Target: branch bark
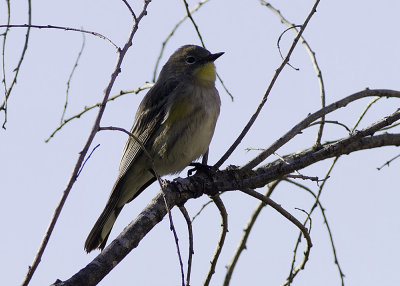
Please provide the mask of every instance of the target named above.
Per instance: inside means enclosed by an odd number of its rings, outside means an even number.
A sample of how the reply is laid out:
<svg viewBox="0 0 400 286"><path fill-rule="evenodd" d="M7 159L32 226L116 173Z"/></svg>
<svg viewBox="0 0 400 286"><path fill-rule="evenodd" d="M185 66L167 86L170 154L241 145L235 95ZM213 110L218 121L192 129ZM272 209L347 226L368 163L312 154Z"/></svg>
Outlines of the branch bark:
<svg viewBox="0 0 400 286"><path fill-rule="evenodd" d="M389 134L371 135L382 127L387 126L400 119L400 109L396 112L365 129L354 133L343 139L330 143L326 143L317 149L313 148L297 153L293 153L285 156L285 162L277 160L254 170L247 170L229 166L226 170L218 171L211 175L200 173L188 178L178 178L165 186L164 193L167 202L171 209L177 205L183 205L187 200L199 197L204 194L214 196L217 192L251 188L259 188L296 170L304 168L317 162L343 154L348 154L356 151L387 146L400 146L400 134ZM162 192L160 192L147 206L141 213L112 243L91 262L72 277L64 282L60 282L54 285L95 285L121 261L128 253L134 249L151 229L164 218L167 213Z"/></svg>

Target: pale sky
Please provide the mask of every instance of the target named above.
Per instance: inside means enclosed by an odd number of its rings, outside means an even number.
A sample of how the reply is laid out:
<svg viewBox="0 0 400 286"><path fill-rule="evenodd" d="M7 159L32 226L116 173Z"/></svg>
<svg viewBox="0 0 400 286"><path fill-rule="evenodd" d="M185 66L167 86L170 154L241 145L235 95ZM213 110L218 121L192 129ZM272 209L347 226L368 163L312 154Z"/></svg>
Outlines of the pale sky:
<svg viewBox="0 0 400 286"><path fill-rule="evenodd" d="M76 32L32 29L28 50L8 105L7 130L0 130L0 211L3 233L0 239L0 285L20 285L37 251L43 236L93 124L97 109L68 124L48 143L43 142L59 124L65 100L67 81L82 43L82 35ZM398 148L387 147L379 150L362 151L340 158L321 196L321 203L325 207L346 285L399 285L400 228L398 203L400 199L398 183L400 159L378 172L378 168L400 152ZM218 82L222 104L220 116L210 150L209 163L215 163L238 135L256 108L281 60L276 45L278 37L286 28L273 13L257 1L210 1L193 16L198 24L207 48L212 52L226 52L216 63L217 70L234 97L233 103ZM327 104L369 87L400 90L400 38L397 31L400 1L332 1L322 0L304 35L315 52L324 78ZM66 280L97 256L97 250L87 255L83 248L84 241L106 202L117 174L119 162L126 135L119 132L105 131L97 134L91 149L99 144L71 191L40 264L30 285L49 285L57 279ZM266 148L306 116L320 108L319 85L308 54L300 43L291 57L291 63L299 72L287 66L277 81L263 110L253 128L224 166L229 164L242 165L256 155L257 151L246 152L245 148ZM281 285L289 273L293 250L298 234L297 228L269 207L261 213L235 271L230 285ZM142 241L99 285L180 285L180 272L173 235L166 217ZM183 1L152 1L135 37L112 91L112 96L122 90L134 89L152 80L154 66L163 41L177 22L186 14ZM126 41L131 25L131 16L121 1L43 1L33 1L33 24L65 26L95 31L107 36L120 46ZM86 34L86 45L70 85L67 118L100 101L118 55L110 44L96 37ZM328 235L319 209L313 213L311 236L314 246L305 269L299 273L293 284L299 286L340 285L339 274L335 265ZM239 192L230 192L222 196L229 215L229 232L211 285L221 285L229 262L241 238L243 229L258 201ZM220 233L220 216L215 206L209 205L194 223L194 253L191 285L202 285ZM108 104L101 125L130 128L138 105L145 92L136 95L130 94ZM283 182L271 197L302 222L305 216L298 208L308 210L315 201L307 192ZM121 232L159 191L159 186L154 184L123 210L112 231L109 243ZM25 35L25 29L12 29L8 35L6 53L6 79L9 84L20 53ZM295 24L302 24L313 5L314 1L273 1L273 5ZM161 64L165 63L171 53L184 44L200 44L192 24L187 20L168 43ZM359 128L364 128L399 108L399 101L382 99L367 114ZM312 126L276 153L283 155L313 146L318 128ZM364 99L328 116L329 120L338 120L351 127L370 99ZM187 253L187 228L180 212L174 209L173 216L186 269ZM27 22L27 7L24 0L11 5L11 23L20 24ZM305 175L323 178L333 160L327 160L300 171ZM336 125L330 125L325 128L323 142L347 136L346 129ZM192 217L209 199L205 196L185 204ZM289 47L294 34L288 31L279 43L284 54ZM0 5L1 24L6 23L6 4L4 0ZM316 183L300 181L315 191L319 190ZM131 1L136 12L141 6L141 1ZM304 249L303 243L299 248L298 262ZM4 113L0 111L0 122L4 121ZM197 1L188 1L193 8ZM265 163L277 159L271 156Z"/></svg>

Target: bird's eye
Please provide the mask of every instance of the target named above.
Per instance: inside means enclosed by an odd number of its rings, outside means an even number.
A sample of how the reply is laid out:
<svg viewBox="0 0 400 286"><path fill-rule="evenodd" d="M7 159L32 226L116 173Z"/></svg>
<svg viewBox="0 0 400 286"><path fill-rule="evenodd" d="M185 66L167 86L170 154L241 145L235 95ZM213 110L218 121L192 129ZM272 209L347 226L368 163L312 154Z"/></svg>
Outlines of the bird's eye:
<svg viewBox="0 0 400 286"><path fill-rule="evenodd" d="M188 56L186 59L186 63L191 64L193 64L195 62L195 58L192 56Z"/></svg>

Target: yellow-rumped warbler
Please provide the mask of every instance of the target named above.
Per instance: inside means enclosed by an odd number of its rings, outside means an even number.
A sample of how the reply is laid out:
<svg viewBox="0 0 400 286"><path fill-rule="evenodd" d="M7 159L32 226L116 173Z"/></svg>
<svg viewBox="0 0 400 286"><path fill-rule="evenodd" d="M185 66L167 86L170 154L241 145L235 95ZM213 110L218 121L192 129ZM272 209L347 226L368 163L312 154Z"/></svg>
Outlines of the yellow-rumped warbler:
<svg viewBox="0 0 400 286"><path fill-rule="evenodd" d="M162 69L156 82L143 99L137 111L131 133L141 140L145 147L152 157L155 171L159 176L179 172L195 160L206 153L213 135L216 123L220 110L220 99L215 84L216 74L214 61L224 53L211 54L207 49L193 45L185 45L177 50L169 59ZM126 203L132 201L146 188L156 180L150 160L134 138L129 138L125 146L119 169L119 174L105 208L92 229L85 243L85 250L89 252L97 248L103 249L117 217Z"/></svg>

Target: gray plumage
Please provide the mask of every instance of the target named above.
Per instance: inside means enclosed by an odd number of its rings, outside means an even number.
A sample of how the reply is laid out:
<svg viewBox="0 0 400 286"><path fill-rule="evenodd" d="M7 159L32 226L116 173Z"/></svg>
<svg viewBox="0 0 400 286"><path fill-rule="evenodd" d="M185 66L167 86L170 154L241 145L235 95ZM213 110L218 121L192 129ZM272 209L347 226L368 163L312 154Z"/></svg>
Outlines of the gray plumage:
<svg viewBox="0 0 400 286"><path fill-rule="evenodd" d="M131 133L140 139L153 159L155 172L160 176L179 172L206 152L212 138L220 109L220 99L215 86L215 71L213 61L223 53L213 54L203 48L191 44L180 48L172 55L162 69L156 83L148 92L143 99L137 111ZM139 145L133 138L129 138L125 146L119 168L119 173L105 208L92 229L85 243L85 248L88 253L96 248L103 249L117 217L125 204L133 200L146 188L155 181L150 161Z"/></svg>

